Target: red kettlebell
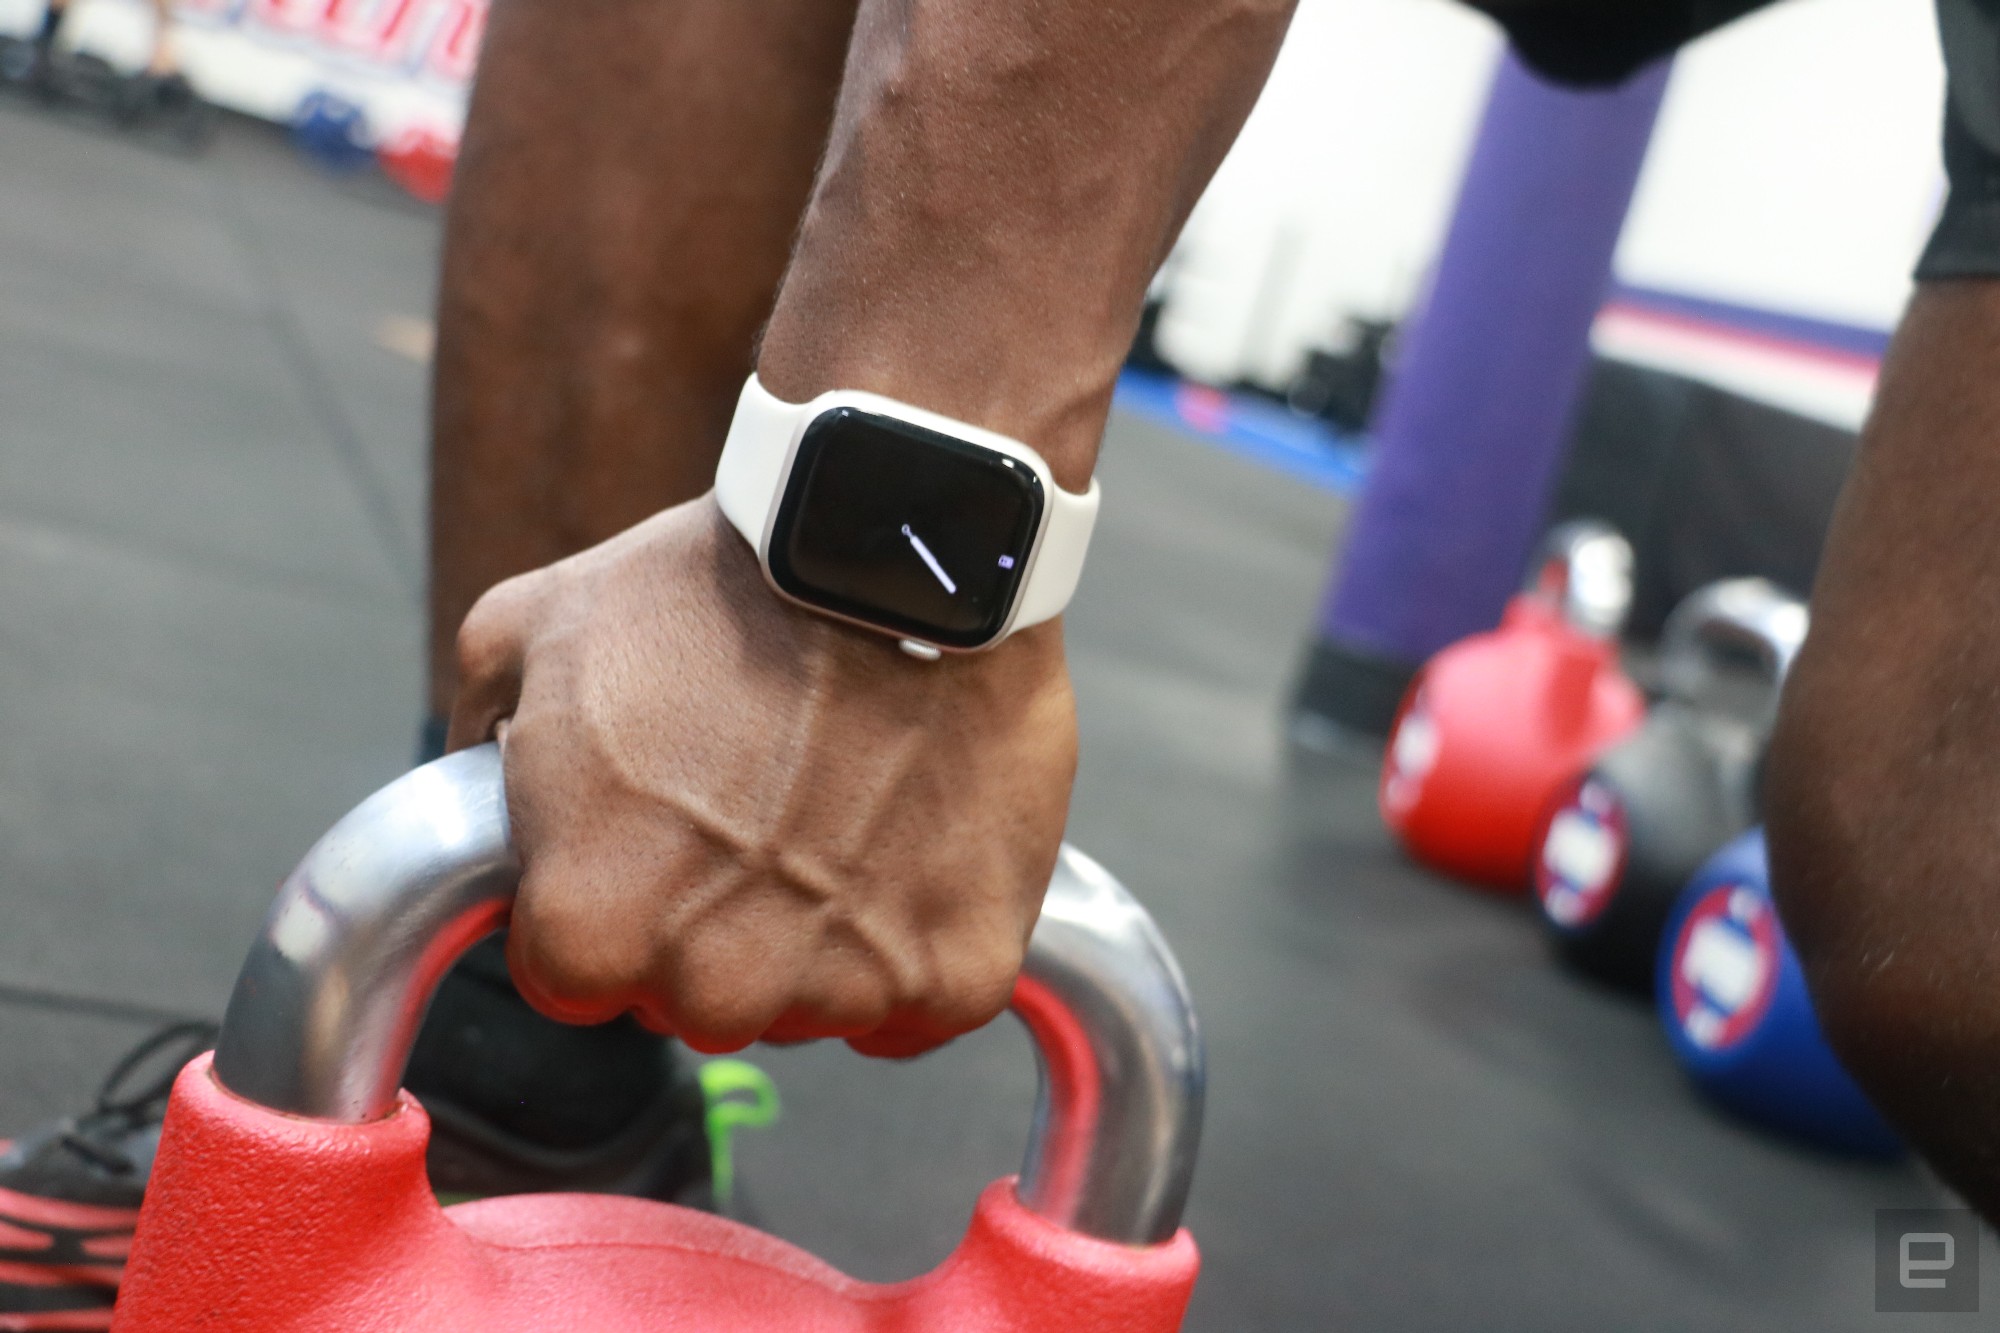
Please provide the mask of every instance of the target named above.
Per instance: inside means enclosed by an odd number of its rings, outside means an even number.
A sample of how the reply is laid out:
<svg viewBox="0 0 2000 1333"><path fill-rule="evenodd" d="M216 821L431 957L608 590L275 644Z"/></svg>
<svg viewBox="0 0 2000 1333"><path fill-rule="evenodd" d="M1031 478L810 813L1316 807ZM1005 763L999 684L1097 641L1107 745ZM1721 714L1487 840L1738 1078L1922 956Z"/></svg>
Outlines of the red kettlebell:
<svg viewBox="0 0 2000 1333"><path fill-rule="evenodd" d="M497 747L487 744L417 769L367 800L322 838L284 885L237 980L215 1052L190 1063L177 1080L112 1326L116 1333L751 1333L1166 1333L1179 1328L1199 1263L1193 1240L1179 1225L1198 1142L1204 1072L1202 1048L1181 971L1150 917L1105 870L1065 846L1013 1000L1044 1065L1034 1128L1021 1176L988 1187L955 1254L930 1275L891 1286L856 1281L789 1245L738 1223L669 1205L613 1196L526 1194L440 1208L424 1173L428 1117L397 1084L432 988L459 952L504 921L516 884Z"/></svg>
<svg viewBox="0 0 2000 1333"><path fill-rule="evenodd" d="M1619 665L1617 636L1632 601L1632 551L1623 537L1602 524L1579 520L1552 531L1530 587L1510 600L1498 629L1464 638L1440 651L1422 667L1406 692L1387 744L1378 798L1383 817L1414 858L1447 874L1505 893L1526 891L1539 829L1556 798L1607 746L1634 729L1644 717L1644 698Z"/></svg>
<svg viewBox="0 0 2000 1333"><path fill-rule="evenodd" d="M378 161L384 173L418 200L433 204L442 203L449 193L458 151L458 141L436 130L415 125L396 135L378 150Z"/></svg>

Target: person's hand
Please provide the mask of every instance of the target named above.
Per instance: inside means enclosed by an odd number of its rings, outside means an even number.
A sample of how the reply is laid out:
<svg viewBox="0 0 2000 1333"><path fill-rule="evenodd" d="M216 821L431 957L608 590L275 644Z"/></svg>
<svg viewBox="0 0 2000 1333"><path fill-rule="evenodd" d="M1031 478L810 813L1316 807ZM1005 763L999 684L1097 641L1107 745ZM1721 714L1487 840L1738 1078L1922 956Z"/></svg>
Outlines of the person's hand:
<svg viewBox="0 0 2000 1333"><path fill-rule="evenodd" d="M461 687L450 730L455 749L501 734L512 832L525 868L511 923L510 968L528 1001L557 1019L594 1023L625 1012L708 1053L757 1041L842 1037L867 1054L912 1055L985 1023L1005 1007L1058 852L1076 759L1075 708L1056 626L1028 629L989 652L919 663L886 638L790 606L768 588L748 547L706 498L667 511L592 550L496 587L470 613L459 636Z"/></svg>

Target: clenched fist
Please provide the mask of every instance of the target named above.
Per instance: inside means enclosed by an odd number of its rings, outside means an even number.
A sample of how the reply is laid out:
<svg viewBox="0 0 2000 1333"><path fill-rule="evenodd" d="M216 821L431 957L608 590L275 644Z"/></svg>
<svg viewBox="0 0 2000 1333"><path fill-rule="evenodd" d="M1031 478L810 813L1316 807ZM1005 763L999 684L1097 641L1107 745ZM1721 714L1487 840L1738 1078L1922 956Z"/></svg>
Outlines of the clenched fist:
<svg viewBox="0 0 2000 1333"><path fill-rule="evenodd" d="M1076 759L1073 698L1056 624L1024 630L990 652L919 663L886 638L792 607L767 588L752 552L707 497L664 512L596 548L498 586L474 607L459 636L460 695L450 723L453 748L501 737L512 832L525 869L511 924L509 963L523 995L550 1016L589 1024L626 1012L706 1053L734 1050L754 1041L841 1037L866 1054L910 1056L983 1024L1005 1007L1057 855Z"/></svg>

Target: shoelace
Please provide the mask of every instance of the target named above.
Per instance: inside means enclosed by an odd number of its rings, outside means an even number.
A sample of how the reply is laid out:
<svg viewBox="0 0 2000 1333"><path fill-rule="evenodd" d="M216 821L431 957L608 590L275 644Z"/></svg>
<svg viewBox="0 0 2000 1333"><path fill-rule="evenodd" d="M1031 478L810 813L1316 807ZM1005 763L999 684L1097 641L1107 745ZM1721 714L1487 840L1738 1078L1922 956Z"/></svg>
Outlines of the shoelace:
<svg viewBox="0 0 2000 1333"><path fill-rule="evenodd" d="M157 1030L129 1051L109 1073L97 1094L94 1109L68 1126L60 1136L62 1145L102 1169L122 1176L134 1173L136 1165L121 1145L133 1132L162 1121L173 1082L186 1062L212 1046L219 1029L215 1023L197 1020L174 1023ZM123 1086L135 1074L156 1061L151 1077L129 1089ZM162 1053L172 1051L172 1057L160 1060Z"/></svg>

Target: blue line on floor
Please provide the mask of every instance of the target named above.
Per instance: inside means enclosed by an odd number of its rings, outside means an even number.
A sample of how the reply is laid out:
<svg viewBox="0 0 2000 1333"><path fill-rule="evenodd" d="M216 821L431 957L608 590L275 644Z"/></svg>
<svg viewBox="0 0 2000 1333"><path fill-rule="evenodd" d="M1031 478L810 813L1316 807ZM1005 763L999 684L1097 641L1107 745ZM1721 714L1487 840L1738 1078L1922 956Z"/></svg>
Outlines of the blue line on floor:
<svg viewBox="0 0 2000 1333"><path fill-rule="evenodd" d="M1120 375L1114 403L1118 409L1182 430L1280 472L1344 496L1354 495L1366 473L1366 449L1362 440L1341 434L1317 419L1300 416L1279 405L1254 396L1215 389L1151 372L1127 369Z"/></svg>

